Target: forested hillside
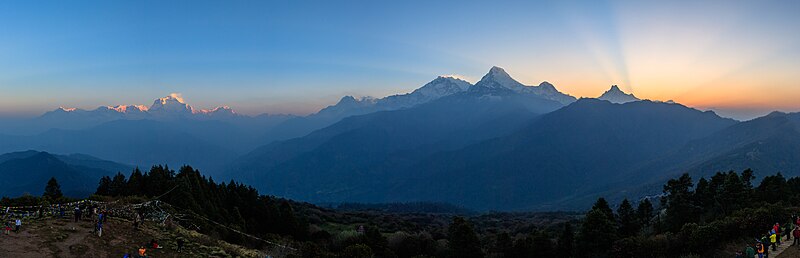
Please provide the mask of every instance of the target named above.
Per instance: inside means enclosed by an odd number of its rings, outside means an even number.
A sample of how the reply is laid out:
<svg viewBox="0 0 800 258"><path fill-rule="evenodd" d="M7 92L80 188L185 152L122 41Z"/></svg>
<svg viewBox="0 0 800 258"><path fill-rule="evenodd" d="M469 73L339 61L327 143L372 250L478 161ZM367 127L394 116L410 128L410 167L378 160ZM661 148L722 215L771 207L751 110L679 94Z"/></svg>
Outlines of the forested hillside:
<svg viewBox="0 0 800 258"><path fill-rule="evenodd" d="M172 220L179 225L227 242L294 257L412 257L416 256L441 257L528 257L532 254L565 257L676 257L684 255L698 255L702 257L727 257L758 240L776 222L789 225L800 204L800 178L786 178L779 174L766 177L757 186L753 185L754 171L716 173L713 177L693 180L688 174L668 181L663 187L663 197L610 203L601 197L587 213L552 212L544 213L488 213L472 214L445 204L343 204L341 209L333 209L262 195L251 187L236 182L218 183L186 165L177 171L161 166L154 166L148 171L135 170L128 176L120 174L100 178L94 199L107 203L138 203L158 200L172 215ZM57 204L72 201L53 194L55 179L48 186L45 197L3 198L0 205L16 207L27 205ZM145 215L156 210L138 209ZM426 213L420 209L432 209Z"/></svg>

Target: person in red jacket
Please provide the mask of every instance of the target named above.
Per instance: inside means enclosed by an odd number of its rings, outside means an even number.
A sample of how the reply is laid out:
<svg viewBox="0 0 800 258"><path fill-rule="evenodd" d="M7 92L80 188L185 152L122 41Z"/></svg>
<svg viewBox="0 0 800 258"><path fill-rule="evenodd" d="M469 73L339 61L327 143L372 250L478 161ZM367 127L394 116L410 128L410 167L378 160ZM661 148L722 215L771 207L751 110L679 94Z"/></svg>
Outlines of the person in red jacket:
<svg viewBox="0 0 800 258"><path fill-rule="evenodd" d="M794 241L792 245L794 245L798 246L799 249L800 247L800 227L795 227L795 228L793 231Z"/></svg>

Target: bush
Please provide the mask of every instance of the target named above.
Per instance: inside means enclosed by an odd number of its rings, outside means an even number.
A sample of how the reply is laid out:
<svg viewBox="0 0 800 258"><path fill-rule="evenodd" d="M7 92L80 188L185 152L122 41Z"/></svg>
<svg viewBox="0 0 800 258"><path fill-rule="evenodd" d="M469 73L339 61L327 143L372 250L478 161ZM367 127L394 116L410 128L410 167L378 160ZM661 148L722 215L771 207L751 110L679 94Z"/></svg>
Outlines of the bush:
<svg viewBox="0 0 800 258"><path fill-rule="evenodd" d="M364 244L354 244L356 245L351 245L344 249L345 250L341 253L341 257L348 258L369 258L373 256L373 253L370 247Z"/></svg>

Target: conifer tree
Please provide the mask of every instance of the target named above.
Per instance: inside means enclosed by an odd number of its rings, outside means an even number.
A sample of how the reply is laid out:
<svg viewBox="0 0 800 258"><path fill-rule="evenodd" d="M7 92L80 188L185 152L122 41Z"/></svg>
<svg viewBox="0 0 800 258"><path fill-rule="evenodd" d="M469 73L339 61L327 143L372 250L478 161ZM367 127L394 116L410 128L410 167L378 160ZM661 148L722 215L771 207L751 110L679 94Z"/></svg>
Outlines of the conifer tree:
<svg viewBox="0 0 800 258"><path fill-rule="evenodd" d="M115 196L119 196L124 194L127 182L125 176L121 173L117 173L113 178L111 181L110 185L109 194L107 195Z"/></svg>
<svg viewBox="0 0 800 258"><path fill-rule="evenodd" d="M636 215L636 212L628 200L629 199L624 199L620 205L617 210L617 215L618 229L620 238L635 236L639 232L640 226L639 221Z"/></svg>
<svg viewBox="0 0 800 258"><path fill-rule="evenodd" d="M573 257L574 249L574 243L575 239L573 228L570 222L566 222L563 227L562 231L558 238L557 247L557 253L564 257Z"/></svg>
<svg viewBox="0 0 800 258"><path fill-rule="evenodd" d="M107 176L103 176L100 180L99 184L96 190L95 194L100 195L109 196L111 192L111 180L112 179Z"/></svg>
<svg viewBox="0 0 800 258"><path fill-rule="evenodd" d="M50 177L52 178L47 182L43 196L50 199L54 201L59 199L63 196L61 191L60 186L56 179L54 177Z"/></svg>
<svg viewBox="0 0 800 258"><path fill-rule="evenodd" d="M448 239L452 257L477 258L483 257L483 253L481 249L481 245L477 235L474 231L472 225L462 217L454 217L452 222L448 229Z"/></svg>
<svg viewBox="0 0 800 258"><path fill-rule="evenodd" d="M667 209L665 222L667 229L674 232L678 232L684 224L696 221L697 208L694 203L692 190L693 185L691 177L685 172L680 178L669 180L664 187L663 191L665 195L662 199L662 206Z"/></svg>
<svg viewBox="0 0 800 258"><path fill-rule="evenodd" d="M577 243L578 257L608 257L613 242L617 240L614 217L612 212L612 217L608 217L607 202L601 197L587 214L581 226L580 232Z"/></svg>
<svg viewBox="0 0 800 258"><path fill-rule="evenodd" d="M645 199L641 201L637 207L637 217L640 221L640 225L645 226L651 225L650 224L652 217L653 219L654 213L654 209L650 200L649 199Z"/></svg>

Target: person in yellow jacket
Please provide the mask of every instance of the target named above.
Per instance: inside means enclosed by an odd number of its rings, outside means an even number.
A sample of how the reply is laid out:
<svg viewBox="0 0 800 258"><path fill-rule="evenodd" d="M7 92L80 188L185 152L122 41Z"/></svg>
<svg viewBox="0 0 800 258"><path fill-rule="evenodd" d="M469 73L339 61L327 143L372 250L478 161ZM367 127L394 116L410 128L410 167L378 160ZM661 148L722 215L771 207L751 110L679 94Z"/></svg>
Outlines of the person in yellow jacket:
<svg viewBox="0 0 800 258"><path fill-rule="evenodd" d="M772 231L770 235L770 240L772 248L773 251L777 251L777 239L776 232Z"/></svg>

